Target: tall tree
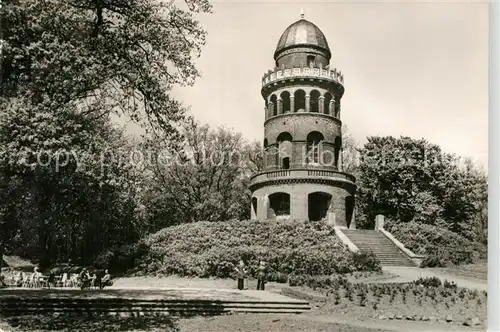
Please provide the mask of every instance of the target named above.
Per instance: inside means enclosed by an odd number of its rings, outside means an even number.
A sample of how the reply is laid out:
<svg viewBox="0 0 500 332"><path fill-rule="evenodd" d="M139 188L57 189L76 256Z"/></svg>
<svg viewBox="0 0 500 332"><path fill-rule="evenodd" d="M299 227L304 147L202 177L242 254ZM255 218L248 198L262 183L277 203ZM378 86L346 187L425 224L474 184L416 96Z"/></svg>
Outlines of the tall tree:
<svg viewBox="0 0 500 332"><path fill-rule="evenodd" d="M148 194L149 215L155 229L173 224L200 221L222 221L232 219L244 219L249 217L250 207L250 198L247 186L249 177L261 166L259 151L258 147L243 140L240 134L235 133L225 128L212 129L206 125L201 125L192 119L188 119L183 127L184 144L175 150L158 140L151 143L150 147L155 155L154 162L149 169L152 177L151 190ZM163 152L168 152L168 156L160 156Z"/></svg>
<svg viewBox="0 0 500 332"><path fill-rule="evenodd" d="M156 128L160 127L168 133L174 130L172 123L183 117L183 107L168 94L174 85L192 84L199 74L193 63L205 42L206 33L194 18L192 13L209 12L211 8L207 0L186 0L188 10L183 10L175 1L131 0L110 1L106 0L6 0L1 8L0 17L2 23L1 36L2 48L1 97L12 97L27 96L34 104L49 103L53 109L71 103L84 113L99 117L114 112L124 113L139 122L147 119Z"/></svg>
<svg viewBox="0 0 500 332"><path fill-rule="evenodd" d="M347 173L352 174L357 177L358 175L360 160L359 146L357 141L352 135L346 125L343 125L342 130L342 149L343 171Z"/></svg>
<svg viewBox="0 0 500 332"><path fill-rule="evenodd" d="M44 0L5 0L0 9L0 43L2 59L0 77L0 198L0 217L1 251L6 247L11 228L17 229L18 244L30 247L43 260L49 260L55 256L90 258L102 247L133 239L137 232L138 213L142 210L134 184L137 171L116 161L121 146L126 143L121 134L110 126L109 117L111 113L124 114L156 133L160 128L162 136L174 140L180 139L175 124L184 118L184 107L169 95L173 85L191 85L198 75L194 62L205 42L206 34L194 17L196 13L210 12L210 4L205 0L187 0L184 4L147 0ZM32 245L23 234L30 235L38 243ZM113 152L110 157L102 155L109 150Z"/></svg>
<svg viewBox="0 0 500 332"><path fill-rule="evenodd" d="M485 174L477 171L472 165L461 167L460 158L454 155L443 152L439 146L430 143L423 139L418 140L407 137L396 138L392 137L369 137L367 142L361 150L361 159L359 183L360 209L362 219L361 226L371 227L376 214L382 214L396 222L417 222L435 225L446 228L469 238L474 237L479 232L472 230L471 222L477 218L480 225L480 216L487 198L487 182Z"/></svg>

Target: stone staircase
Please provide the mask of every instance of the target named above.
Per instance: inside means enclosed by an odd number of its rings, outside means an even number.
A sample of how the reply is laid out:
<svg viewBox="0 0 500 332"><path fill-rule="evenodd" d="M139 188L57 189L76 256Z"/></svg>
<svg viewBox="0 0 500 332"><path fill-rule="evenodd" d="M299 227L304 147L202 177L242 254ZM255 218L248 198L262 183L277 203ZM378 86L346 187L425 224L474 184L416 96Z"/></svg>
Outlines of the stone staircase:
<svg viewBox="0 0 500 332"><path fill-rule="evenodd" d="M380 261L382 266L391 266L414 267L417 265L412 262L408 256L397 247L379 231L373 230L341 230L360 250L372 250Z"/></svg>
<svg viewBox="0 0 500 332"><path fill-rule="evenodd" d="M160 295L156 298L142 298L133 290L124 290L129 296L118 296L111 291L84 291L76 290L66 291L40 289L36 290L12 289L7 289L0 291L0 315L11 316L18 316L38 314L75 314L132 316L149 316L164 315L190 317L199 315L204 316L238 313L252 313L299 314L311 310L309 302L288 297L270 294L268 298L252 299L243 297L236 299L227 298L223 299L179 298L166 297L161 298L161 294L166 292L161 290L155 291Z"/></svg>

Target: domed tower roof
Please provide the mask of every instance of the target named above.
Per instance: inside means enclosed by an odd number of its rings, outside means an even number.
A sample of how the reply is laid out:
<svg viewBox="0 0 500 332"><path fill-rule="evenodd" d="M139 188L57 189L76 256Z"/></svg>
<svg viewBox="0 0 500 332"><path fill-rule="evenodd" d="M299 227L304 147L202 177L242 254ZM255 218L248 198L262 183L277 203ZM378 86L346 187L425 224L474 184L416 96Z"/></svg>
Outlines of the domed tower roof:
<svg viewBox="0 0 500 332"><path fill-rule="evenodd" d="M307 20L302 17L302 18L289 26L283 33L278 42L274 55L275 59L283 51L291 48L308 46L321 49L327 53L329 58L331 53L326 38L321 30L313 23Z"/></svg>

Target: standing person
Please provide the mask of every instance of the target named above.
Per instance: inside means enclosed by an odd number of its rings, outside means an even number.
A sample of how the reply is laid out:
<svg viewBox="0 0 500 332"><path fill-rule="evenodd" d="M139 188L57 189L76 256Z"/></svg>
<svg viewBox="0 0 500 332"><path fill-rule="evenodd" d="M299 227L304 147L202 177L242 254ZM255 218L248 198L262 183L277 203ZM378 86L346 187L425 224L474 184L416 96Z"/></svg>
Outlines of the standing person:
<svg viewBox="0 0 500 332"><path fill-rule="evenodd" d="M90 277L88 272L86 268L83 268L78 277L80 283L80 287L82 290L89 287L90 283Z"/></svg>
<svg viewBox="0 0 500 332"><path fill-rule="evenodd" d="M100 287L100 289L102 289L107 286L111 286L113 284L111 276L108 270L106 268L105 273L105 274L101 280Z"/></svg>
<svg viewBox="0 0 500 332"><path fill-rule="evenodd" d="M265 290L266 269L266 266L264 261L260 261L259 267L258 270L258 279L257 290Z"/></svg>
<svg viewBox="0 0 500 332"><path fill-rule="evenodd" d="M238 288L239 290L243 290L244 288L244 280L246 276L247 270L246 272L246 267L243 261L244 260L240 260L239 264L236 268L235 266L235 271L237 272L238 284Z"/></svg>

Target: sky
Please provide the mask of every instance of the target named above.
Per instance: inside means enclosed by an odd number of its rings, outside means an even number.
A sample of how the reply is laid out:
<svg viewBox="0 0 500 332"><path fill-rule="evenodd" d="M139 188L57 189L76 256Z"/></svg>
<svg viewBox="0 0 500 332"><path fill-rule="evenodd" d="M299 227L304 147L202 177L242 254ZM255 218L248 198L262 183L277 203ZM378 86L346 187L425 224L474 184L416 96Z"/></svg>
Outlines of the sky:
<svg viewBox="0 0 500 332"><path fill-rule="evenodd" d="M342 99L342 121L356 140L362 145L368 136L380 135L405 136L425 139L441 146L444 151L473 158L477 163L487 166L488 137L488 2L377 1L349 2L275 1L271 2L213 1L213 14L197 16L208 34L207 42L196 64L202 74L193 87L175 89L174 95L191 108L191 112L199 121L215 126L223 125L243 134L249 140L263 140L264 101L260 93L262 75L274 66L273 54L280 36L287 27L300 18L301 8L305 14L305 18L318 26L326 36L332 53L331 66L340 69L344 74L345 93Z"/></svg>

